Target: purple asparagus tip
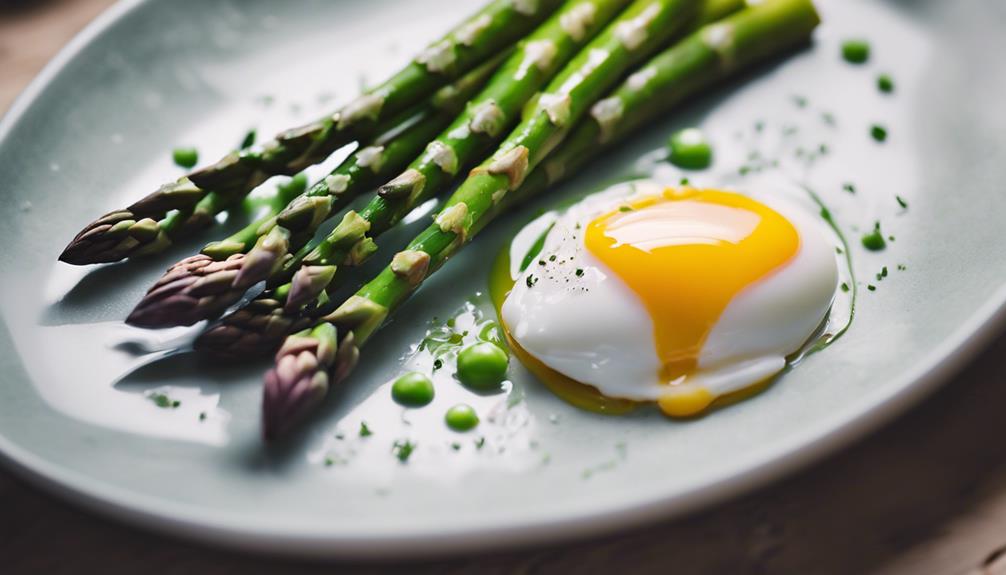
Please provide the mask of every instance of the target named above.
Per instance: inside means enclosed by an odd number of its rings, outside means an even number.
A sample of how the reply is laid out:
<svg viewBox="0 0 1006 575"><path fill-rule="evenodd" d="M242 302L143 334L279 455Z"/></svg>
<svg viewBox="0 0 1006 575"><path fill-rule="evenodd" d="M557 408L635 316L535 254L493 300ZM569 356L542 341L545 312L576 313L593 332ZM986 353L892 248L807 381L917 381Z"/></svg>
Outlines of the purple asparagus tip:
<svg viewBox="0 0 1006 575"><path fill-rule="evenodd" d="M194 342L194 348L199 351L209 353L220 358L237 360L273 355L288 335L306 328L313 323L313 319L307 315L299 313L289 314L285 312L281 301L265 294L254 299L242 308L226 316L217 324L204 331Z"/></svg>
<svg viewBox="0 0 1006 575"><path fill-rule="evenodd" d="M126 209L104 215L87 226L70 242L59 256L59 260L72 265L83 265L116 262L135 255L160 251L170 245L170 240L161 230L157 222L150 218L141 218Z"/></svg>
<svg viewBox="0 0 1006 575"><path fill-rule="evenodd" d="M284 435L299 424L326 396L331 385L343 379L355 365L359 354L350 331L339 343L336 328L333 324L327 322L288 337L276 356L276 364L265 376L262 414L263 436L266 441L272 441Z"/></svg>
<svg viewBox="0 0 1006 575"><path fill-rule="evenodd" d="M305 265L298 270L291 280L290 289L287 295L285 307L288 311L292 312L315 299L327 288L334 278L337 268L336 266L317 266Z"/></svg>
<svg viewBox="0 0 1006 575"><path fill-rule="evenodd" d="M236 254L223 261L216 261L208 256L201 254L180 261L172 266L151 288L127 318L126 323L139 327L156 328L192 325L202 320L214 317L239 300L246 290L235 287L234 282L242 266L244 254Z"/></svg>

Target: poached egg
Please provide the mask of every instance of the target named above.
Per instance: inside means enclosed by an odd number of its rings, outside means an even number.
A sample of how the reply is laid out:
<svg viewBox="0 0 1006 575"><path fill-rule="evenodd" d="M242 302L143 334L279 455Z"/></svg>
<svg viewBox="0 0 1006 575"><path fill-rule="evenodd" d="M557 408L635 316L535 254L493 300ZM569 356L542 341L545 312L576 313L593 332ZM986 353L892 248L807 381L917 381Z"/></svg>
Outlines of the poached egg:
<svg viewBox="0 0 1006 575"><path fill-rule="evenodd" d="M524 228L512 242L510 276L516 282L501 306L501 319L518 356L538 377L565 379L595 388L603 398L655 403L669 416L693 416L705 410L717 399L765 382L786 368L788 356L799 350L816 332L827 315L839 284L835 245L824 235L820 222L800 208L770 194L745 195L727 190L664 186L644 179L589 196L560 213L549 212ZM526 255L536 243L542 250L528 262Z"/></svg>

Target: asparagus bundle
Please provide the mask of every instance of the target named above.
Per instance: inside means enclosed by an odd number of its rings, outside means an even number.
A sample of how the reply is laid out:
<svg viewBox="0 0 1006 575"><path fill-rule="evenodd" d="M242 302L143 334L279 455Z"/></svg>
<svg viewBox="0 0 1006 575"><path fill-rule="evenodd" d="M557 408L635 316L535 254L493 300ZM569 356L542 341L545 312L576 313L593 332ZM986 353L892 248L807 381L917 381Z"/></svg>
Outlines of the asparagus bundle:
<svg viewBox="0 0 1006 575"><path fill-rule="evenodd" d="M290 336L277 354L276 367L266 375L263 409L264 436L270 438L280 435L327 392L329 367L336 366L332 373L349 371L343 366L356 364L360 347L394 309L478 230L490 209L501 202L508 192L518 189L530 170L565 137L569 130L622 74L670 39L697 15L700 4L697 0L637 0L591 42L551 81L529 108L525 118L490 157L473 171L446 203L433 224L393 258L390 265L334 311L321 318L320 325L301 335ZM308 344L313 341L322 342L316 348ZM339 338L329 343L324 338Z"/></svg>
<svg viewBox="0 0 1006 575"><path fill-rule="evenodd" d="M398 171L422 150L425 143L445 126L480 88L499 63L495 58L471 72L459 82L438 91L427 108L407 126L394 125L374 145L358 149L344 162L306 192L288 202L281 198L274 202L276 210L221 241L213 242L204 247L201 254L184 259L170 267L148 292L127 319L127 323L141 327L163 327L167 325L190 325L220 313L243 296L247 286L236 287L236 278L246 263L244 253L254 245L271 246L291 239L270 232L278 221L319 223L331 209L339 209L364 191ZM291 240L298 243L306 242L310 236L307 232Z"/></svg>
<svg viewBox="0 0 1006 575"><path fill-rule="evenodd" d="M268 440L277 437L296 424L325 396L330 385L344 378L358 362L360 347L423 281L509 204L541 191L564 173L573 173L600 146L608 145L689 95L732 73L807 40L820 20L811 0L767 0L716 23L708 25L649 62L607 97L591 106L590 117L572 136L560 152L524 180L523 175L540 161L543 147L553 145L564 127L552 119L540 98L534 114L517 129L495 155L473 174L447 202L434 224L419 234L385 269L321 322L288 338L277 354L275 367L266 374L263 401L263 434ZM565 112L554 119L571 119L591 103L568 102L569 116ZM540 128L542 115L548 118L551 128ZM566 90L571 99L588 91Z"/></svg>
<svg viewBox="0 0 1006 575"><path fill-rule="evenodd" d="M379 190L379 195L359 216L369 224L368 232L370 239L392 226L414 207L444 189L458 172L476 160L515 123L523 106L571 57L627 4L629 0L570 0L552 17L522 41L514 54L504 63L485 89L471 101L467 111L459 116L449 127L427 146L426 152L410 164L406 170ZM341 246L336 242L327 242L307 255L305 262L315 265L337 265L345 260L349 246ZM248 269L249 280L266 279L266 274L254 274Z"/></svg>
<svg viewBox="0 0 1006 575"><path fill-rule="evenodd" d="M327 239L305 256L303 252L286 266L286 270L297 270L303 260L305 265L290 286L278 291L285 296L287 307L294 308L314 298L333 278L337 266L360 264L378 248L372 239L394 225L416 205L434 196L450 184L457 173L480 158L518 118L522 107L573 55L626 5L629 0L568 0L562 8L526 38L500 68L483 91L470 102L466 111L457 117L404 172L380 189L378 195L360 214L350 211ZM313 201L287 217L285 213L259 231L267 231L244 259L220 270L220 278L202 278L205 282L222 286L211 298L180 298L181 293L157 288L142 300L130 320L139 319L148 327L164 327L206 319L240 299L246 289L261 280L277 275L291 245L291 235L311 235L333 210L326 202ZM271 302L267 306L253 305L256 309L275 308L276 294L271 292L259 298ZM174 288L184 290L187 286L170 270ZM163 301L171 302L170 314L162 312ZM193 303L192 309L182 309L181 301ZM223 290L224 276L230 284ZM212 335L206 342L220 341Z"/></svg>
<svg viewBox="0 0 1006 575"><path fill-rule="evenodd" d="M371 140L388 121L430 97L433 93L489 59L520 38L554 11L561 0L495 0L420 53L415 59L385 82L362 95L337 112L310 124L283 132L270 141L251 149L233 153L214 164L179 178L123 210L114 211L91 223L74 238L60 256L60 260L76 265L117 261L134 254L149 253L162 249L169 232L177 234L186 227L178 222L190 214L197 214L191 224L208 221L205 215L224 208L273 175L291 175L323 160L336 149L351 142ZM180 213L174 220L167 217L176 209ZM158 220L164 222L167 231L162 234Z"/></svg>
<svg viewBox="0 0 1006 575"><path fill-rule="evenodd" d="M364 226L353 213L346 217L343 224L306 255L298 254L285 268L299 267L290 282L264 292L241 309L228 315L197 338L195 345L196 349L231 358L250 357L274 351L285 336L308 325L311 317L331 311L326 291L339 285L337 273L356 263L351 247L367 240L357 236ZM398 220L382 216L389 211L389 202L379 196L360 212L359 217L370 225L364 236L371 239ZM718 20L742 8L746 0L707 0L691 28ZM503 76L508 67L504 65L499 74ZM286 274L273 274L282 278ZM458 121L451 128L457 129ZM426 197L420 194L420 201Z"/></svg>

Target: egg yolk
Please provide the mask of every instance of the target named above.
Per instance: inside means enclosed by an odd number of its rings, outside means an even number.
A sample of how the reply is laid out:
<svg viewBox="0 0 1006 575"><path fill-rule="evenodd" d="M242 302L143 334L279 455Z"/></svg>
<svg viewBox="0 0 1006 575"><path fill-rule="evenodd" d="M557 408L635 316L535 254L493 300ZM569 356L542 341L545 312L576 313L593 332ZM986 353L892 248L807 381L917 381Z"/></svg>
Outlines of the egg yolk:
<svg viewBox="0 0 1006 575"><path fill-rule="evenodd" d="M666 189L662 194L635 200L593 220L586 227L584 239L586 248L637 295L653 320L655 348L662 365L660 381L670 384L683 383L687 375L695 371L703 344L728 304L747 287L766 277L796 256L800 246L799 235L794 226L776 211L746 196L722 190Z"/></svg>

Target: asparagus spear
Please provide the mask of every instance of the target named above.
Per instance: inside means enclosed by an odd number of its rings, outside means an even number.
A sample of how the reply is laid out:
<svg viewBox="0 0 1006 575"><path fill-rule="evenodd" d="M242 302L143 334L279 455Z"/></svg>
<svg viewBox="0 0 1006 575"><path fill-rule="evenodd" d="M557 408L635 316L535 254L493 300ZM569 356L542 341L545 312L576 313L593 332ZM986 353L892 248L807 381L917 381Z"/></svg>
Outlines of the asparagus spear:
<svg viewBox="0 0 1006 575"><path fill-rule="evenodd" d="M327 238L312 253L323 253L326 257L314 260L309 257L293 276L293 280L274 289L266 290L240 310L228 315L197 338L195 342L196 349L231 358L251 357L276 350L285 336L310 325L310 318L331 311L326 291L339 283L338 271L346 268L331 264L350 261L348 247L338 250L331 244L340 241L338 232ZM745 0L707 0L692 28L716 21L745 7ZM359 214L363 219L371 222L380 220L381 211L389 205L379 197ZM372 224L367 236L374 237L376 228ZM587 136L574 140L580 142L588 142ZM574 141L569 141L562 150L574 145ZM586 157L588 149L576 153ZM302 258L294 256L293 263ZM567 161L562 159L561 164L566 165Z"/></svg>
<svg viewBox="0 0 1006 575"><path fill-rule="evenodd" d="M302 269L289 290L288 302L303 303L314 298L333 276L337 265L358 265L378 248L372 238L394 225L414 206L433 196L450 183L456 173L474 161L502 137L504 129L516 122L523 106L555 73L564 64L626 4L628 0L570 0L560 10L522 42L516 51L503 64L483 91L470 102L466 111L458 116L403 173L379 190L379 195L359 214L351 211L321 245L309 254ZM296 203L260 231L266 231L245 258L237 265L238 273L234 277L231 268L221 272L232 278L230 289L220 289L212 298L164 299L165 292L156 291L157 300L144 299L138 308L144 313L127 321L151 319L158 325L173 321L198 321L200 313L216 313L240 298L244 290L278 271L290 247L292 235L311 235L332 210L326 203L311 201ZM168 301L172 307L170 314L159 311L159 301ZM183 301L189 301L199 309L182 310ZM265 293L262 299L275 300L274 293ZM206 279L215 285L217 280Z"/></svg>
<svg viewBox="0 0 1006 575"><path fill-rule="evenodd" d="M292 427L324 397L329 386L343 379L358 361L359 348L425 279L508 205L540 192L566 173L574 173L593 153L615 141L689 96L730 74L806 41L820 20L811 0L766 0L721 21L707 25L653 60L627 79L611 96L623 104L619 121L610 121L608 115L597 109L550 160L536 170L508 197L494 204L491 197L477 198L496 186L461 187L431 226L417 236L382 272L318 324L287 339L276 356L276 366L266 375L263 405L263 435L271 440ZM338 353L315 354L307 341L321 348L321 333L325 333L324 349L338 349Z"/></svg>
<svg viewBox="0 0 1006 575"><path fill-rule="evenodd" d="M420 53L415 59L382 84L368 91L335 113L312 123L280 133L273 140L250 149L232 153L216 163L179 178L123 210L111 212L84 228L61 254L60 260L76 265L117 261L136 241L159 247L157 220L164 218L174 209L189 214L209 193L222 205L228 205L273 175L291 175L321 161L344 144L372 139L385 123L431 96L436 90L461 77L520 38L554 11L561 0L494 0Z"/></svg>
<svg viewBox="0 0 1006 575"><path fill-rule="evenodd" d="M170 244L170 235L182 228L188 215L207 194L183 177L176 182L162 186L157 192L124 209L109 212L91 223L78 233L59 256L59 260L75 265L115 262L134 255L144 255L147 250L160 251Z"/></svg>
<svg viewBox="0 0 1006 575"><path fill-rule="evenodd" d="M451 121L458 111L479 88L498 63L493 59L457 83L436 93L429 108L404 129L396 124L372 146L359 149L329 175L287 204L285 196L274 204L275 211L223 240L205 245L201 254L187 258L171 266L144 297L127 319L127 323L142 327L161 327L192 324L220 313L241 298L248 286L236 282L239 272L247 266L261 265L253 259L246 258L245 252L254 245L269 247L288 242L303 243L310 237L310 232L293 238L275 232L275 221L301 221L315 226L332 211L340 209L360 193L395 173L421 152L425 143ZM227 262L227 266L209 265L214 261Z"/></svg>
<svg viewBox="0 0 1006 575"><path fill-rule="evenodd" d="M229 196L216 192L205 193L190 185L183 187L169 184L171 191L168 196L175 199L183 189L194 195L188 198L194 204L186 206L182 201L171 203L164 202L161 210L146 206L138 208L150 199L145 199L129 208L107 214L84 229L64 250L61 259L74 264L115 262L131 257L152 255L164 251L178 238L209 226L218 213L233 206L242 198L243 194ZM468 73L456 82L437 91L431 99L432 105L425 103L383 122L373 130L379 138L419 119L444 111L456 111L483 85L502 59L497 56ZM274 205L275 210L249 229L257 230L289 202L289 197L286 202ZM252 240L242 251L250 249L259 235L253 231L243 231L239 238ZM397 171L397 166L388 162L387 177ZM236 252L216 254L215 259L222 260ZM361 146L372 143L363 139ZM149 213L145 218L136 214Z"/></svg>

